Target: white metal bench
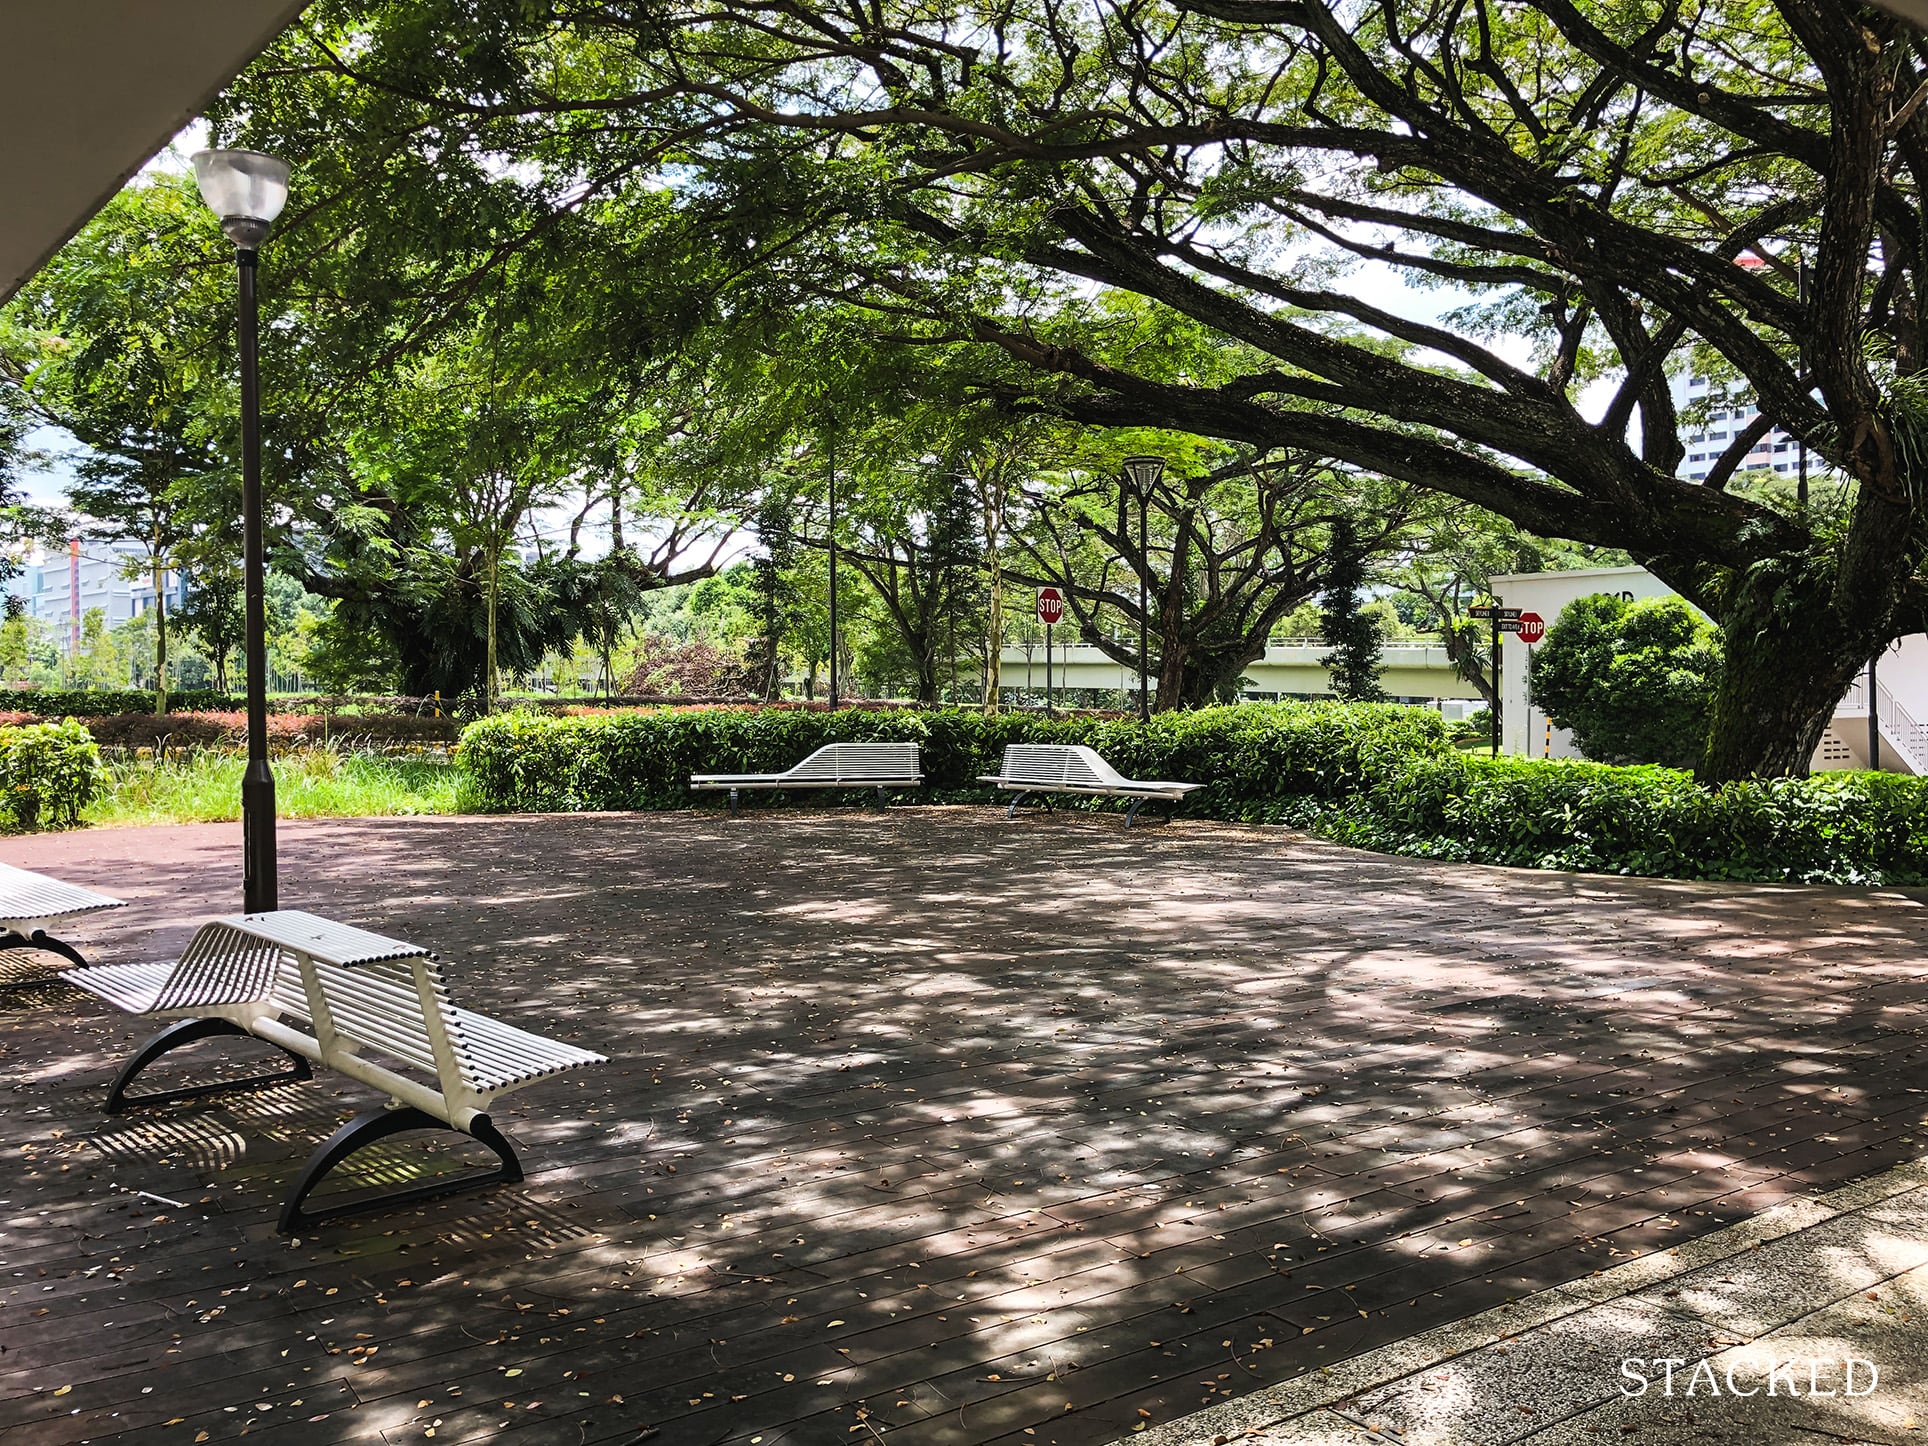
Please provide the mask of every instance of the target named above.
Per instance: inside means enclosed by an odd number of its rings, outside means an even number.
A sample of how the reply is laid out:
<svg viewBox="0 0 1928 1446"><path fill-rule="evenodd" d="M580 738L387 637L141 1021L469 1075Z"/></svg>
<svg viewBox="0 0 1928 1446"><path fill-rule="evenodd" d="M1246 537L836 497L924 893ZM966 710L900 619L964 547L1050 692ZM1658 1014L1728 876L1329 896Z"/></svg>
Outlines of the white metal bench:
<svg viewBox="0 0 1928 1446"><path fill-rule="evenodd" d="M604 1062L604 1057L453 1006L441 965L427 949L296 910L216 918L200 927L178 962L101 965L67 971L62 977L132 1014L185 1017L140 1048L120 1071L107 1097L107 1112L232 1089L308 1078L310 1060L386 1092L391 1103L349 1120L309 1158L282 1210L278 1227L285 1233L356 1211L524 1177L517 1156L486 1114L494 1097L564 1071ZM491 1173L420 1185L374 1199L304 1210L303 1203L329 1172L357 1150L397 1132L445 1127L467 1134L492 1150L501 1164ZM293 1056L293 1068L283 1073L131 1097L127 1087L162 1055L198 1040L227 1035L252 1035Z"/></svg>
<svg viewBox="0 0 1928 1446"><path fill-rule="evenodd" d="M1012 818L1029 797L1037 796L1049 810L1049 794L1060 793L1132 799L1126 815L1127 827L1135 826L1140 809L1150 801L1181 803L1189 793L1205 785L1185 782L1131 780L1123 777L1094 750L1083 745L1013 744L1006 746L999 774L979 776L978 781L1017 792L1008 812Z"/></svg>
<svg viewBox="0 0 1928 1446"><path fill-rule="evenodd" d="M914 743L834 743L823 746L785 772L770 774L691 774L689 785L692 791L727 790L731 815L737 815L741 790L875 788L879 807L885 807L887 788L917 788L923 783L918 745Z"/></svg>
<svg viewBox="0 0 1928 1446"><path fill-rule="evenodd" d="M0 864L0 951L31 950L51 953L82 967L88 962L73 946L47 932L48 927L91 912L125 906L121 900L27 870ZM45 982L47 975L30 975L0 981L0 988Z"/></svg>

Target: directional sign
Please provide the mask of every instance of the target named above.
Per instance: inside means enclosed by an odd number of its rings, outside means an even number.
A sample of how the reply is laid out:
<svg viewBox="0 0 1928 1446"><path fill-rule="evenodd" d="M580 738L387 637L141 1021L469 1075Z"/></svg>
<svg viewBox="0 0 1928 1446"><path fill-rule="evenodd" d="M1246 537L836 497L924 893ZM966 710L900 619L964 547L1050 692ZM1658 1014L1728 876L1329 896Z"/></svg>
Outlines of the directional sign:
<svg viewBox="0 0 1928 1446"><path fill-rule="evenodd" d="M1476 618L1518 619L1522 614L1522 609L1479 604L1468 609L1469 615Z"/></svg>
<svg viewBox="0 0 1928 1446"><path fill-rule="evenodd" d="M1531 612L1524 612L1517 621L1517 635L1522 643L1531 644L1539 642L1544 637L1546 625L1541 615Z"/></svg>
<svg viewBox="0 0 1928 1446"><path fill-rule="evenodd" d="M1047 625L1055 625L1062 620L1064 612L1064 597L1060 589L1050 586L1046 586L1038 588L1036 605L1038 620Z"/></svg>

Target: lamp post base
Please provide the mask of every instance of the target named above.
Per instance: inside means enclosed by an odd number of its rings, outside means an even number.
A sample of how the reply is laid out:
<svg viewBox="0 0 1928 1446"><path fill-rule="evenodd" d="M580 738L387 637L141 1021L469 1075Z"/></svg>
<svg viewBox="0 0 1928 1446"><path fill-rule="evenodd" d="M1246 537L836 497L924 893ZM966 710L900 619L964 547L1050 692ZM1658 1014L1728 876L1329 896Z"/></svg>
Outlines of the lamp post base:
<svg viewBox="0 0 1928 1446"><path fill-rule="evenodd" d="M244 861L244 911L251 914L274 911L278 908L275 784L270 766L265 758L250 759L242 784L242 809Z"/></svg>

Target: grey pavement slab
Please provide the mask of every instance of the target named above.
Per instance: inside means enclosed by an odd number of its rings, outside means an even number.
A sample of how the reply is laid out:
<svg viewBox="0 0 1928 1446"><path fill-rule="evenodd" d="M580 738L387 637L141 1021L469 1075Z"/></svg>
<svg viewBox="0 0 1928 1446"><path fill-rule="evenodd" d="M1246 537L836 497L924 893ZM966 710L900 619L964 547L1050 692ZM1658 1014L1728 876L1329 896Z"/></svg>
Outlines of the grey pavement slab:
<svg viewBox="0 0 1928 1446"><path fill-rule="evenodd" d="M1545 1426L1610 1401L1621 1392L1620 1362L1628 1356L1691 1358L1708 1353L1716 1332L1703 1322L1688 1320L1647 1302L1631 1299L1603 1304L1555 1320L1510 1339L1452 1359L1335 1406L1339 1414L1418 1446L1504 1446L1531 1436Z"/></svg>
<svg viewBox="0 0 1928 1446"><path fill-rule="evenodd" d="M1815 1201L1777 1210L1770 1225L1748 1220L1680 1249L1593 1278L1590 1297L1566 1286L1355 1358L1319 1380L1325 1390L1298 1380L1168 1424L1147 1438L1158 1446L1201 1446L1236 1439L1297 1442L1303 1422L1320 1438L1334 1417L1408 1446L1587 1446L1616 1441L1749 1446L1912 1446L1928 1438L1928 1195L1912 1184L1921 1171L1912 1163L1829 1197L1856 1207L1837 1211ZM1347 1392L1362 1379L1378 1384Z"/></svg>

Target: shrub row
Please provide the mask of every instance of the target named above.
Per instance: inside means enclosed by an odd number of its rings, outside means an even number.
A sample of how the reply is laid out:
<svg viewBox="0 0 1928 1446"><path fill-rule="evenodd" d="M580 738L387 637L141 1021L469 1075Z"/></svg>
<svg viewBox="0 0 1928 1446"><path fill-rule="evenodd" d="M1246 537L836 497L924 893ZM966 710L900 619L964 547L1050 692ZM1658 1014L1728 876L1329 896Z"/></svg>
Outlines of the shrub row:
<svg viewBox="0 0 1928 1446"><path fill-rule="evenodd" d="M387 714L353 715L338 714L270 713L267 720L270 748L281 749L331 741L380 746L404 744L453 744L461 727L455 719ZM178 712L162 715L131 713L83 717L78 721L98 743L114 747L152 748L164 744L169 748L229 746L245 743L246 713L238 710ZM27 713L0 712L0 728L36 724L50 721Z"/></svg>
<svg viewBox="0 0 1928 1446"><path fill-rule="evenodd" d="M454 719L398 715L339 715L270 713L267 719L270 748L277 749L334 741L380 745L454 743L459 726ZM99 743L120 747L180 747L239 745L246 740L246 713L241 711L174 712L163 716L135 713L85 719L85 725Z"/></svg>
<svg viewBox="0 0 1928 1446"><path fill-rule="evenodd" d="M1678 878L1874 885L1917 885L1928 881L1928 782L1888 774L1842 773L1704 787L1685 772L1660 767L1464 756L1452 759L1418 759L1351 798L1285 810L1279 817L1336 840L1382 851L1481 863Z"/></svg>
<svg viewBox="0 0 1928 1446"><path fill-rule="evenodd" d="M1128 775L1212 780L1192 806L1217 817L1240 801L1342 796L1394 755L1448 752L1438 716L1423 709L1309 704L1291 707L1252 706L1163 715L1145 729L1129 721L1081 717L1046 719L1030 713L985 717L975 712L694 708L662 709L557 718L512 712L473 723L462 734L461 757L483 800L502 809L529 811L683 807L692 801L686 781L691 771L779 771L826 742L914 741L920 744L928 791L941 800L989 797L974 778L997 769L1003 748L1011 742L1086 743L1096 748Z"/></svg>
<svg viewBox="0 0 1928 1446"><path fill-rule="evenodd" d="M1144 728L1124 720L937 712L668 709L558 718L517 712L480 720L463 731L460 753L481 806L507 811L675 808L692 803L685 780L691 771L778 771L827 741L916 741L921 745L928 791L938 801L991 800L975 776L995 770L1004 745L1019 741L1089 743L1128 775L1204 782L1185 807L1192 816L1291 825L1368 849L1451 860L1667 877L1870 884L1928 883L1928 783L1890 775L1840 774L1705 788L1674 769L1478 757L1453 750L1438 715L1420 708L1311 703L1246 705L1163 715Z"/></svg>
<svg viewBox="0 0 1928 1446"><path fill-rule="evenodd" d="M129 689L27 689L0 691L0 702L7 711L47 718L94 717L128 713L153 713L155 695L151 690ZM243 706L241 700L205 688L183 690L169 694L170 709L186 711L228 709Z"/></svg>

